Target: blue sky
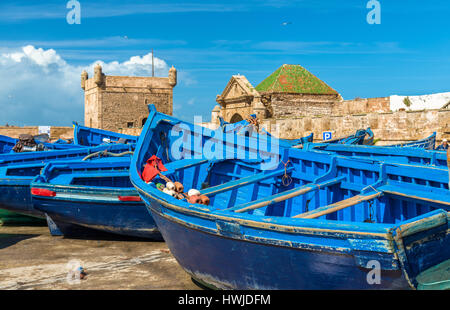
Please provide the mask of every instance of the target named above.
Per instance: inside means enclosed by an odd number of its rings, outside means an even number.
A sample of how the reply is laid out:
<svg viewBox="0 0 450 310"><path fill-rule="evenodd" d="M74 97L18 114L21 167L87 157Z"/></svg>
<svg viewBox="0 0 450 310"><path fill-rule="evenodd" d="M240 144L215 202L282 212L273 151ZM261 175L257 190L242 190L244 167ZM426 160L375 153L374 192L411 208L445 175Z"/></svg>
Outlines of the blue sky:
<svg viewBox="0 0 450 310"><path fill-rule="evenodd" d="M158 60L157 75L165 76L169 67L173 65L178 69L179 82L174 91L174 115L190 121L194 115L202 115L207 121L214 106L216 94L220 94L233 74L245 75L254 87L283 64L300 64L341 93L345 99L394 95L416 95L450 91L450 6L447 1L381 0L381 25L369 25L366 21L368 0L234 1L147 1L109 0L103 1L81 0L81 25L70 25L66 22L67 0L49 1L2 1L0 5L0 87L0 124L31 125L69 125L72 120L83 121L83 94L80 88L79 77L82 69L91 70L94 63L98 61L105 63L105 73L146 75L152 70L145 58L153 49Z"/></svg>

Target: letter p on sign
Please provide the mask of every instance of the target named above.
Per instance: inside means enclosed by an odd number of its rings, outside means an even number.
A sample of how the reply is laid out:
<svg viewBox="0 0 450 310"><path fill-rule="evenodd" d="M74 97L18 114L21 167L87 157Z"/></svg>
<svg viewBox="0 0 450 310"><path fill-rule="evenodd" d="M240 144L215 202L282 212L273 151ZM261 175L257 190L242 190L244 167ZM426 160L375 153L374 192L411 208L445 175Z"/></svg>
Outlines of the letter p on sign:
<svg viewBox="0 0 450 310"><path fill-rule="evenodd" d="M332 132L326 131L327 132L323 132L323 140L331 140L332 138Z"/></svg>

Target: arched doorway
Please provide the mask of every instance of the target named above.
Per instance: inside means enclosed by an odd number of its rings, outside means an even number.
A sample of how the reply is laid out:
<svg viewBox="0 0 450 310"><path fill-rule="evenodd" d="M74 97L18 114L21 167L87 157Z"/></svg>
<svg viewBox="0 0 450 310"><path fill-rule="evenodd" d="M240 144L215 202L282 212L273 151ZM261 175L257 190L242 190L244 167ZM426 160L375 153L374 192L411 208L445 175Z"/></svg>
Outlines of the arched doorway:
<svg viewBox="0 0 450 310"><path fill-rule="evenodd" d="M240 114L236 113L232 116L232 117L230 121L230 123L235 123L243 120L243 118Z"/></svg>

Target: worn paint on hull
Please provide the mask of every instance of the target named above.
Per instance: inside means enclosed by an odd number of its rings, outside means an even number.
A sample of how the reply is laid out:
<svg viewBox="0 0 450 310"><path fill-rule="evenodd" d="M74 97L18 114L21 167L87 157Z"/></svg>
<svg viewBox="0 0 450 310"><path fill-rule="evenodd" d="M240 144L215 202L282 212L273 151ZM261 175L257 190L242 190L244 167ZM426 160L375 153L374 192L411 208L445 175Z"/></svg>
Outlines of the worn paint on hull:
<svg viewBox="0 0 450 310"><path fill-rule="evenodd" d="M153 209L152 214L171 252L180 264L192 277L213 287L224 289L408 289L409 285L405 279L401 270L383 270L381 274L381 283L370 285L367 281L367 274L371 269L362 268L353 255L290 248L282 246L272 246L251 242L238 240L200 231L169 220ZM178 241L181 235L183 242Z"/></svg>
<svg viewBox="0 0 450 310"><path fill-rule="evenodd" d="M23 179L20 183L16 181L15 185L3 184L6 182L0 182L0 208L3 209L25 215L32 216L42 219L45 219L45 214L40 211L33 208L30 191L30 186L32 179Z"/></svg>
<svg viewBox="0 0 450 310"><path fill-rule="evenodd" d="M64 230L69 228L67 224L75 225L88 228L117 234L137 237L150 238L160 240L161 236L151 215L142 203L105 203L75 202L56 200L53 201L40 198L35 200L35 207L45 213L54 221L57 226L64 226Z"/></svg>

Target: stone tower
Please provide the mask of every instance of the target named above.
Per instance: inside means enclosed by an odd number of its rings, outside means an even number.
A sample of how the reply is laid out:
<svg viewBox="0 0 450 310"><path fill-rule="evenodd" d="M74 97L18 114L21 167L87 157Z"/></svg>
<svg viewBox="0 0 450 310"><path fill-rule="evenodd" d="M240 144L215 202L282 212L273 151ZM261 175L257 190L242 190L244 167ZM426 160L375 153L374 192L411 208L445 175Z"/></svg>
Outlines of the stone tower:
<svg viewBox="0 0 450 310"><path fill-rule="evenodd" d="M115 131L127 128L141 128L147 119L148 115L147 104L154 104L159 112L172 115L173 111L173 89L177 83L177 70L173 67L169 69L168 77L144 77L122 76L110 76L103 74L101 65L97 64L94 69L94 77L89 79L87 71L83 71L81 75L81 87L84 91L85 95L85 125L91 127Z"/></svg>

